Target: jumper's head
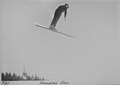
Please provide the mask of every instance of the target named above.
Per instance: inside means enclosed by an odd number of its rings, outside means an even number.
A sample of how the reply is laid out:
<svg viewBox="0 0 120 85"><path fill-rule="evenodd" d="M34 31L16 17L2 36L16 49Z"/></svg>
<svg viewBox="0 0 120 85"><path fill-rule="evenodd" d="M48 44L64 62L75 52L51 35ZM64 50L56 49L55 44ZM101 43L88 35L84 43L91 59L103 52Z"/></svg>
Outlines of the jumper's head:
<svg viewBox="0 0 120 85"><path fill-rule="evenodd" d="M65 4L66 8L69 8L69 5L67 4Z"/></svg>

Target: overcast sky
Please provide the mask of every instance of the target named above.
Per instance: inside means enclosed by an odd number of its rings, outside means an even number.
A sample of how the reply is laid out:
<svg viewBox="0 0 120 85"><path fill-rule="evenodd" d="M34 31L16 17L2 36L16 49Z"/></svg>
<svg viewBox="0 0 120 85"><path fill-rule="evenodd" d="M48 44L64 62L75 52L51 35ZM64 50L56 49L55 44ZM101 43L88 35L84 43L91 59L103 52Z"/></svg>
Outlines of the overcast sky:
<svg viewBox="0 0 120 85"><path fill-rule="evenodd" d="M120 44L119 46L120 30L118 24L120 19L119 15L120 9L118 2L105 0L99 1L77 0L73 1L67 0L50 0L52 1L44 0L5 0L1 1L0 5L2 5L2 13L1 18L2 22L2 27L1 32L2 36L1 41L1 64L2 72L8 71L17 73L22 74L25 65L26 71L30 74L37 74L40 76L44 76L45 78L58 80L61 79L79 83L104 83L102 84L109 83L120 83L120 75L119 50ZM36 22L46 27L48 27L52 20L54 13L55 9L60 5L64 4L68 3L70 7L67 14L66 23L64 20L64 16L62 15L56 27L59 31L75 36L75 38L70 38L60 34L34 26L33 22Z"/></svg>

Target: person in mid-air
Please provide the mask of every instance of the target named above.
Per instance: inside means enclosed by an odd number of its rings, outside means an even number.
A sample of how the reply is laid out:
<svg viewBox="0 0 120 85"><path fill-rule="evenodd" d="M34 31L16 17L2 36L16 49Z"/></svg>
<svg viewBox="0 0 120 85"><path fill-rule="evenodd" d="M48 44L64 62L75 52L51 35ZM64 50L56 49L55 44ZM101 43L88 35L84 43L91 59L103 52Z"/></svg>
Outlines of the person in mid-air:
<svg viewBox="0 0 120 85"><path fill-rule="evenodd" d="M49 29L53 30L57 30L55 28L58 21L63 11L64 13L64 18L66 18L67 12L68 7L69 9L69 5L68 4L64 4L64 5L59 6L55 11L54 17L49 27Z"/></svg>

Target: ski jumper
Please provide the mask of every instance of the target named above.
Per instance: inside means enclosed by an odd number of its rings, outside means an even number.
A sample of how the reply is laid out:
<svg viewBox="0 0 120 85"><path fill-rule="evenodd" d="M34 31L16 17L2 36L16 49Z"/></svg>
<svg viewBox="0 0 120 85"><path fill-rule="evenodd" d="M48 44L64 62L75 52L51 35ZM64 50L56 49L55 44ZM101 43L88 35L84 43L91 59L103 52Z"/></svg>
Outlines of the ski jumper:
<svg viewBox="0 0 120 85"><path fill-rule="evenodd" d="M57 23L63 11L64 13L64 17L66 18L67 13L67 9L68 7L69 9L68 4L64 4L66 5L62 5L57 8L55 12L54 17L51 23L49 28L51 29L55 29Z"/></svg>

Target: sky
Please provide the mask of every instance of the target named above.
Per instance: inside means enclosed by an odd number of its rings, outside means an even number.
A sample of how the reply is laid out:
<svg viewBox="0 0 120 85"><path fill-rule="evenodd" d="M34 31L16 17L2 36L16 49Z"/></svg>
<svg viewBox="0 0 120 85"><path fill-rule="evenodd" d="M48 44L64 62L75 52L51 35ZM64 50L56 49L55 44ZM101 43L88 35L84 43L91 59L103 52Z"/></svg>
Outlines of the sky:
<svg viewBox="0 0 120 85"><path fill-rule="evenodd" d="M93 0L88 1L88 0L83 1L83 0L52 0L14 0L8 1L10 0L5 0L0 2L2 14L0 15L1 17L1 38L1 56L0 62L1 72L14 72L20 74L22 74L24 67L25 67L27 73L32 74L37 74L46 78L56 80L65 80L79 84L82 83L99 83L105 84L120 83L120 70L119 55L120 44L119 46L120 38L120 33L119 35L120 29L119 30L120 16L119 18L120 9L119 2L110 0L95 1ZM52 20L54 13L55 9L60 5L64 4L68 3L70 8L68 10L66 21L64 21L63 13L57 24L56 30L63 32L76 37L72 38L37 27L32 22L36 22L46 27L48 27Z"/></svg>

